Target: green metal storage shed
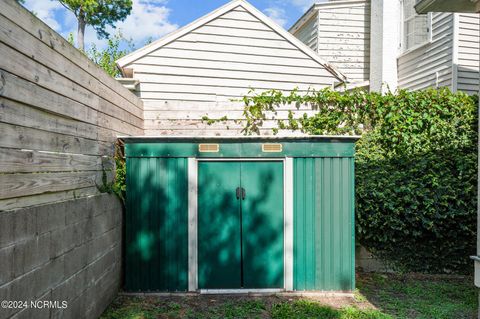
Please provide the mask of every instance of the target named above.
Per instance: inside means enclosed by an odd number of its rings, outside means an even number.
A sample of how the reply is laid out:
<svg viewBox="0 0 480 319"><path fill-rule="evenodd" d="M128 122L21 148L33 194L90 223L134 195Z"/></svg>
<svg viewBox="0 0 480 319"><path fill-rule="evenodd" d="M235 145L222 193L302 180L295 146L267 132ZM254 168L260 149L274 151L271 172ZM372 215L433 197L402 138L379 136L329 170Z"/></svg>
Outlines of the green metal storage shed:
<svg viewBox="0 0 480 319"><path fill-rule="evenodd" d="M334 137L312 136L308 137L237 137L233 138L171 137L124 137L127 168L125 256L125 289L132 292L143 291L183 292L188 291L210 292L287 291L351 291L355 288L354 277L354 146L357 137Z"/></svg>

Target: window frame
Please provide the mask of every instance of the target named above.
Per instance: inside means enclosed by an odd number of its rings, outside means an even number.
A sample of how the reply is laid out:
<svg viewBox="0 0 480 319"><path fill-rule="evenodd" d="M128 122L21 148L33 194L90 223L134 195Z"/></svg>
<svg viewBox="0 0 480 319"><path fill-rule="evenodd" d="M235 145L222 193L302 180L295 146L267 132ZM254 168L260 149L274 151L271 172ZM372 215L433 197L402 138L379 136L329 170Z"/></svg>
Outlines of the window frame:
<svg viewBox="0 0 480 319"><path fill-rule="evenodd" d="M405 0L400 0L401 11L400 20L400 28L401 32L400 37L401 35L400 42L400 55L402 55L410 52L429 44L432 43L432 12L426 13L427 21L427 35L426 39L423 43L417 44L409 48L406 48L406 33L405 35L406 30L405 26L407 22L413 20L417 16L421 16L415 12L409 19L405 19ZM413 0L413 4L415 3ZM414 8L411 9L415 10Z"/></svg>

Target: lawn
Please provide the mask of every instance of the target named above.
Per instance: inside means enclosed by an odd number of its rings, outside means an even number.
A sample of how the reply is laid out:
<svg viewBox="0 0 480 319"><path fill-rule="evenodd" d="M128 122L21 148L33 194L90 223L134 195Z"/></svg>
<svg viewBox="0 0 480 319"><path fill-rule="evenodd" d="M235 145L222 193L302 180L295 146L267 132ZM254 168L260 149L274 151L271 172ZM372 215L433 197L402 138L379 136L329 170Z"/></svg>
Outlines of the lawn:
<svg viewBox="0 0 480 319"><path fill-rule="evenodd" d="M473 285L473 279L467 277L435 276L424 275L360 274L357 278L357 290L354 298L303 298L280 296L251 297L247 296L227 296L207 295L183 297L178 296L168 297L141 297L119 296L100 318L107 319L192 318L310 318L343 319L431 318L440 319L451 319L476 318L477 304L477 293Z"/></svg>

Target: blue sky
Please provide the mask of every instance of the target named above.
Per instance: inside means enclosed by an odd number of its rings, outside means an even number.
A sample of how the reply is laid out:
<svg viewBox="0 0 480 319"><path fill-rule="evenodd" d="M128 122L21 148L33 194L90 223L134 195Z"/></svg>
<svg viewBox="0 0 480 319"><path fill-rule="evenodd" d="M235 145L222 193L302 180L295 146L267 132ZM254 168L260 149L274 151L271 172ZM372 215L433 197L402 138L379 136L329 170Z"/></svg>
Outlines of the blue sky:
<svg viewBox="0 0 480 319"><path fill-rule="evenodd" d="M189 23L228 2L228 0L133 0L133 8L132 13L125 21L117 23L117 29L120 29L125 38L132 39L136 47L140 47L150 38L155 40ZM71 32L76 33L76 20L72 13L67 11L57 0L26 0L24 5L51 27L65 37ZM269 16L279 24L288 29L316 0L250 0L250 3ZM87 48L92 42L100 47L104 46L105 40L98 40L93 29L87 27L85 39Z"/></svg>

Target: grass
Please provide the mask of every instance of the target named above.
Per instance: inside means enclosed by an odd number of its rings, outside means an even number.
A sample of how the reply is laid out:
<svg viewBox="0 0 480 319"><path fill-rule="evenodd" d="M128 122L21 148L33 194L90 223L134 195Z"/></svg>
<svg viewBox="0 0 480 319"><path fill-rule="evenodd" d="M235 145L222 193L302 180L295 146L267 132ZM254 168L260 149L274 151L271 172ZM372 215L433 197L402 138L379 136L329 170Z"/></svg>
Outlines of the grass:
<svg viewBox="0 0 480 319"><path fill-rule="evenodd" d="M353 298L321 298L311 299L277 296L259 297L237 296L209 296L205 295L184 297L139 297L119 296L100 318L109 319L203 318L284 318L359 319L387 319L396 318L441 319L446 318L465 319L476 318L477 294L472 278L444 276L376 274L360 274L357 279L357 289Z"/></svg>
<svg viewBox="0 0 480 319"><path fill-rule="evenodd" d="M473 278L465 277L414 275L400 275L364 274L357 279L357 288L368 301L384 312L390 314L395 318L412 318L425 319L429 318L442 319L452 319L476 318L476 314L478 305L478 293L473 284Z"/></svg>

